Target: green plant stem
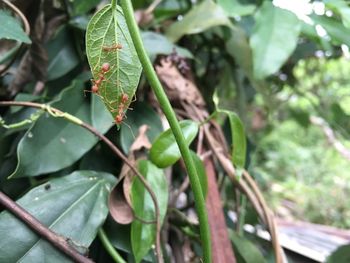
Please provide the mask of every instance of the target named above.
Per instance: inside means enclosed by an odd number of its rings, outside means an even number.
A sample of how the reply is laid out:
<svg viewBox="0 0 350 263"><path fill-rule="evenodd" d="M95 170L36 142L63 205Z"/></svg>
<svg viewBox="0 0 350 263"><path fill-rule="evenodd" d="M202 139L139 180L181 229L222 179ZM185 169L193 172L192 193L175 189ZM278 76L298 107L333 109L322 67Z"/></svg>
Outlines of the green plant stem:
<svg viewBox="0 0 350 263"><path fill-rule="evenodd" d="M107 236L105 232L101 227L98 231L98 235L103 245L109 254L113 259L116 263L126 263L126 262L117 251L113 246Z"/></svg>
<svg viewBox="0 0 350 263"><path fill-rule="evenodd" d="M194 195L195 203L200 225L200 231L203 250L203 256L204 262L211 262L211 246L210 233L206 208L205 205L205 201L202 192L199 179L187 145L175 114L160 82L144 47L139 31L138 26L135 20L133 7L130 0L122 0L121 2L127 25L136 50L148 80L153 90L168 121L180 150L183 159L187 169L192 189Z"/></svg>
<svg viewBox="0 0 350 263"><path fill-rule="evenodd" d="M238 224L238 235L242 236L243 238L244 233L244 229L243 229L245 221L246 209L247 200L246 196L242 195L241 197L240 204L241 202L240 212L237 224Z"/></svg>
<svg viewBox="0 0 350 263"><path fill-rule="evenodd" d="M118 0L111 0L111 6L112 10L115 10L116 9L117 1Z"/></svg>

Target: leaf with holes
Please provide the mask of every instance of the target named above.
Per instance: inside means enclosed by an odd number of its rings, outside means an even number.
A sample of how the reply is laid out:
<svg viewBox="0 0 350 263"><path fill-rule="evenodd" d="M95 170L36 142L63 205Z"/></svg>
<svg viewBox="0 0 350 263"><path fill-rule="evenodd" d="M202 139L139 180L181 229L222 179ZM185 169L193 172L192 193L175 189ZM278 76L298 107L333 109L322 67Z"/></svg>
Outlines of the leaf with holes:
<svg viewBox="0 0 350 263"><path fill-rule="evenodd" d="M107 199L109 193L116 180L111 174L101 172L87 171L78 171L60 178L53 179L42 185L37 186L16 202L25 209L42 223L58 234L70 239L75 246L82 252L87 252L87 249L94 239L99 228L103 223L108 214ZM0 214L0 236L5 237L0 239L0 262L71 262L67 257L62 254L55 248L46 241L37 235L23 223L9 212L5 211Z"/></svg>
<svg viewBox="0 0 350 263"><path fill-rule="evenodd" d="M140 77L142 69L141 64L139 60L126 24L124 16L120 7L114 10L111 5L107 5L92 17L87 28L86 39L86 45L87 57L93 74L94 82L98 87L98 93L105 105L111 113L114 119L118 115L120 115L119 110L121 106L123 117L135 93ZM105 68L105 73L102 66L106 63L109 63L109 69ZM126 101L122 101L123 94L127 95Z"/></svg>

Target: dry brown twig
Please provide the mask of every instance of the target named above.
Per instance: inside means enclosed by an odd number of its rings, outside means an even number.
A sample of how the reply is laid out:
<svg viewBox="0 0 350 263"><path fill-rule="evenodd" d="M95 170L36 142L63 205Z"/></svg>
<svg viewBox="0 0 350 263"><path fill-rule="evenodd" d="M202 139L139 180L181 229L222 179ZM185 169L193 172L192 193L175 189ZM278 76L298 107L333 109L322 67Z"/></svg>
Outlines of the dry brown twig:
<svg viewBox="0 0 350 263"><path fill-rule="evenodd" d="M48 241L54 246L62 252L68 256L76 262L83 263L92 263L92 260L82 255L69 244L66 238L58 235L52 231L42 224L35 218L20 206L17 204L2 192L0 190L0 203L15 216L20 219L30 228L42 237Z"/></svg>

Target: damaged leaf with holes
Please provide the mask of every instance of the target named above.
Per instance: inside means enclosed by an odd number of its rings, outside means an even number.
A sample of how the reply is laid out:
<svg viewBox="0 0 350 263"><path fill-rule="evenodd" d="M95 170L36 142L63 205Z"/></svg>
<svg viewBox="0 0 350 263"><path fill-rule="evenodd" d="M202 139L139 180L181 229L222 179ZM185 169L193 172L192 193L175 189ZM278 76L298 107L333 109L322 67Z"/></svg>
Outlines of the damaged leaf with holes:
<svg viewBox="0 0 350 263"><path fill-rule="evenodd" d="M124 115L133 98L138 85L142 69L141 65L129 33L121 8L118 5L117 9L113 10L111 5L107 5L96 13L92 18L87 28L86 37L86 46L88 62L91 68L94 83L100 79L102 83L98 83L98 94L112 115L114 119L119 115L120 106L122 105L122 117ZM103 78L101 78L102 70L102 64L108 63L110 66L109 70L103 73ZM122 99L123 95L127 95L127 101L123 103Z"/></svg>

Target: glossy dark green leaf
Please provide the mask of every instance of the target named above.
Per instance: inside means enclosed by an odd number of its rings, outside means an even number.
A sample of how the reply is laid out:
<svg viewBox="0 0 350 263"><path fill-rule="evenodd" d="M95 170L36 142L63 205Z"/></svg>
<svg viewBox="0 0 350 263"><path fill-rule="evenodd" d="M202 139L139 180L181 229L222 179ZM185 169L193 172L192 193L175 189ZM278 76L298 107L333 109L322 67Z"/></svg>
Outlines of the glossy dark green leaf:
<svg viewBox="0 0 350 263"><path fill-rule="evenodd" d="M158 114L147 104L143 102L139 102L132 106L133 110L128 112L127 117L124 124L121 125L120 136L120 140L121 146L124 152L128 153L130 148L132 144L135 140L134 136L137 136L139 131L140 126L144 125L148 125L147 136L151 143L155 140L155 139L163 130L161 121Z"/></svg>
<svg viewBox="0 0 350 263"><path fill-rule="evenodd" d="M172 24L166 32L167 37L174 42L178 41L182 36L189 34L197 34L202 32L212 27L224 25L228 26L232 26L230 21L225 12L221 7L211 0L205 0L191 9L181 20Z"/></svg>
<svg viewBox="0 0 350 263"><path fill-rule="evenodd" d="M172 131L168 129L161 134L155 141L152 146L150 152L150 157L151 161L159 167L164 168L172 165L180 159L181 154ZM189 145L193 140L196 136L199 128L197 123L189 120L180 121L180 125L186 141Z"/></svg>
<svg viewBox="0 0 350 263"><path fill-rule="evenodd" d="M269 1L265 1L255 16L256 21L250 41L250 45L253 52L254 74L257 79L262 79L278 71L292 53L296 47L301 26L300 22L296 15L289 11L276 7Z"/></svg>
<svg viewBox="0 0 350 263"><path fill-rule="evenodd" d="M124 16L120 7L112 11L111 5L106 5L93 16L88 25L86 36L86 47L87 55L91 70L95 81L100 79L101 70L103 63L109 63L110 69L104 75L104 79L99 86L99 93L105 105L112 115L114 119L119 112L119 106L121 105L122 95L125 94L128 96L127 102L123 103L122 111L125 112L129 105L132 100L139 82L142 69L141 64L139 60L126 24Z"/></svg>
<svg viewBox="0 0 350 263"><path fill-rule="evenodd" d="M106 223L105 223L104 227L105 231L111 242L113 246L119 250L120 250L127 253L132 257L131 239L131 224L127 225L122 225L115 222L111 217L107 217ZM152 251L148 251L150 252L143 258L143 261L152 262L154 262L153 258L154 258Z"/></svg>
<svg viewBox="0 0 350 263"><path fill-rule="evenodd" d="M329 263L346 263L350 262L350 246L349 244L341 246L337 249L327 258L326 262Z"/></svg>
<svg viewBox="0 0 350 263"><path fill-rule="evenodd" d="M0 30L0 39L7 39L14 40L25 43L29 44L32 42L31 41L22 28L20 22L8 12L4 11L5 10L0 10L0 25L1 23Z"/></svg>
<svg viewBox="0 0 350 263"><path fill-rule="evenodd" d="M94 239L99 228L103 223L108 213L107 200L108 194L116 180L112 175L105 173L99 173L91 171L78 171L66 176L52 180L42 185L36 187L23 196L17 203L25 209L42 223L47 226L56 233L71 239L73 243L83 251L86 250ZM7 211L0 214L0 235L7 238L0 238L0 262L6 263L15 262L71 262L55 248L32 232L25 224L8 212Z"/></svg>
<svg viewBox="0 0 350 263"><path fill-rule="evenodd" d="M138 164L139 171L147 181L156 196L160 212L160 218L162 223L166 213L168 201L168 187L166 178L163 171L147 160L141 160ZM131 226L131 239L132 249L136 263L140 262L142 259L148 252L154 243L156 235L156 224L147 224L139 220L135 219ZM135 176L131 190L131 196L132 204L136 217L148 221L154 221L156 217L154 204L151 197L139 179Z"/></svg>
<svg viewBox="0 0 350 263"><path fill-rule="evenodd" d="M188 58L193 58L193 57L192 53L188 50L184 48L182 48L172 43L164 36L158 33L157 33L149 31L147 32L143 32L141 33L144 45L147 52L151 59L151 61L155 59L157 55L164 54L162 55L167 55L171 54L175 50L180 56Z"/></svg>
<svg viewBox="0 0 350 263"><path fill-rule="evenodd" d="M53 80L63 76L69 72L76 67L79 63L79 59L76 52L72 41L71 40L72 38L71 33L66 26L62 26L58 31L54 38L47 44L48 55L49 59L48 66L47 70L48 76L47 75L48 80Z"/></svg>
<svg viewBox="0 0 350 263"><path fill-rule="evenodd" d="M221 6L228 16L235 17L240 16L244 16L252 14L255 11L256 7L254 4L247 3L245 4L241 3L241 1L237 0L217 0L218 4Z"/></svg>
<svg viewBox="0 0 350 263"><path fill-rule="evenodd" d="M204 198L206 198L208 189L208 183L206 171L204 165L202 161L195 152L191 151L192 158L194 162L194 163L200 183Z"/></svg>
<svg viewBox="0 0 350 263"><path fill-rule="evenodd" d="M266 261L264 257L257 247L252 243L252 242L245 238L240 236L236 233L230 229L229 232L230 239L233 245L236 257L237 257L237 262L240 263L266 263Z"/></svg>
<svg viewBox="0 0 350 263"><path fill-rule="evenodd" d="M98 140L97 137L86 130L62 118L57 118L51 117L47 114L43 114L31 128L26 133L21 140L17 149L18 163L15 171L11 176L15 177L34 176L50 172L54 172L71 165L79 159L95 145ZM102 133L106 132L112 124L111 119L103 107L94 107L90 108L88 101L83 94L84 87L82 82L74 82L71 86L63 91L58 101L52 104L52 106L67 112L79 118L88 123L92 123L99 125L95 127Z"/></svg>

